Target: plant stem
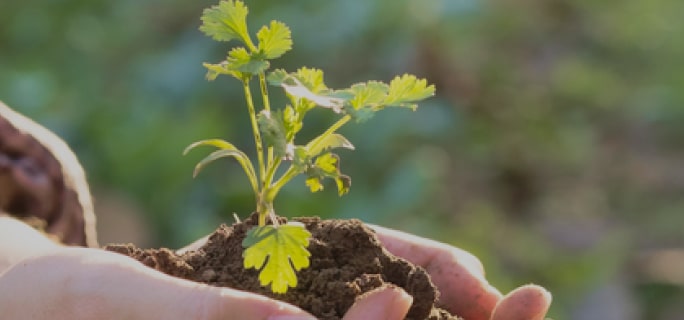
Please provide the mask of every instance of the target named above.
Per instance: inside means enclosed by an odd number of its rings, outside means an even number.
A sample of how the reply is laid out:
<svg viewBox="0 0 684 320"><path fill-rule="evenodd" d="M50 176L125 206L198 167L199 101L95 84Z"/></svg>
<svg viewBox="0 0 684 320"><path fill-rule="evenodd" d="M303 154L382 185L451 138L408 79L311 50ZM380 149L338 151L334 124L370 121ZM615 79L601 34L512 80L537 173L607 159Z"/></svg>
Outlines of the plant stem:
<svg viewBox="0 0 684 320"><path fill-rule="evenodd" d="M282 162L282 159L275 159L273 163L268 168L268 170L266 174L266 178L264 182L265 186L270 186L274 178L276 171Z"/></svg>
<svg viewBox="0 0 684 320"><path fill-rule="evenodd" d="M285 173L274 183L265 190L264 191L264 200L273 202L274 199L277 195L282 187L288 183L292 178L296 177L299 173L292 164Z"/></svg>
<svg viewBox="0 0 684 320"><path fill-rule="evenodd" d="M341 127L353 118L348 114L341 118L329 128L322 134L318 136L310 147L310 149L315 149L317 148L319 143L325 139L328 136L332 134Z"/></svg>
<svg viewBox="0 0 684 320"><path fill-rule="evenodd" d="M270 112L270 102L267 85L265 74L263 71L258 74L262 98L263 102L264 110ZM274 154L273 147L268 147L267 154L267 167L270 169L273 165L274 158ZM266 182L265 186L271 183L270 182Z"/></svg>
<svg viewBox="0 0 684 320"><path fill-rule="evenodd" d="M248 110L255 140L256 149L257 153L259 170L259 177L261 184L261 188L265 187L264 183L265 179L265 169L263 155L263 146L261 137L258 125L256 118L256 113L252 96L249 84L249 80L243 80L243 87L248 106ZM256 207L260 208L261 204ZM260 215L264 213L259 212ZM257 201L262 201L258 199Z"/></svg>

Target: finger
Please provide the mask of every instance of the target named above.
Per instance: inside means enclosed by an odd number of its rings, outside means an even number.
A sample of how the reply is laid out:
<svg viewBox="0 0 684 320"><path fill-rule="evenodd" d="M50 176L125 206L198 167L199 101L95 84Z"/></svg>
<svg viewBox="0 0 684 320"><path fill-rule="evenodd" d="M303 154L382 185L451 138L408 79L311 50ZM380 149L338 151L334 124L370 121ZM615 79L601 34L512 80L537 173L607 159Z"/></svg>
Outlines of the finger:
<svg viewBox="0 0 684 320"><path fill-rule="evenodd" d="M420 237L407 233L375 225L369 226L375 231L379 239L388 251L413 263L420 266L426 266L432 263L439 255L447 253L452 254L459 260L459 264L469 269L471 273L484 275L484 270L482 265L478 258L468 252L440 242Z"/></svg>
<svg viewBox="0 0 684 320"><path fill-rule="evenodd" d="M492 320L540 320L544 319L552 301L552 295L548 291L541 287L536 285L527 285L516 289L504 297L495 308L492 316Z"/></svg>
<svg viewBox="0 0 684 320"><path fill-rule="evenodd" d="M413 298L403 290L394 286L384 286L367 293L360 297L352 306L342 320L363 320L367 319L386 320L400 320L405 318L412 304Z"/></svg>
<svg viewBox="0 0 684 320"><path fill-rule="evenodd" d="M494 308L501 298L501 294L485 280L482 264L475 256L463 250L435 241L422 238L398 231L376 226L371 227L376 230L378 238L390 252L426 269L432 280L441 292L440 301L448 311L470 320L485 320L489 319Z"/></svg>
<svg viewBox="0 0 684 320"><path fill-rule="evenodd" d="M296 307L290 304L276 300L271 299L257 294L231 289L210 287L212 292L208 292L204 301L198 301L200 305L204 304L202 314L206 314L206 319L217 320L221 319L250 320L316 320L315 317Z"/></svg>

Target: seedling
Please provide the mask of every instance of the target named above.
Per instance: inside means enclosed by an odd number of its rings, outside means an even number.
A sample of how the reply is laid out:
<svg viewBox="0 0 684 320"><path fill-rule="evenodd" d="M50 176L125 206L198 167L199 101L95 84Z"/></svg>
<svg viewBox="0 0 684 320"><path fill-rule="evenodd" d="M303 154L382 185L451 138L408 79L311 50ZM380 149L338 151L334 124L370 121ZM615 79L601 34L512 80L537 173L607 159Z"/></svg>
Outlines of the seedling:
<svg viewBox="0 0 684 320"><path fill-rule="evenodd" d="M295 272L308 267L310 254L307 249L311 235L301 223L278 224L273 203L280 190L295 177L302 174L306 176L305 182L312 193L323 190L323 179L334 179L340 196L348 193L352 180L340 172L340 157L331 150L341 148L354 149L353 145L336 130L351 121L362 122L368 120L377 112L387 107L417 108L416 102L434 95L434 86L412 75L397 76L388 84L377 81L358 83L346 89L332 90L325 85L322 70L304 67L291 73L278 69L266 74L272 61L293 48L290 29L282 22L272 21L257 32L255 44L249 34L246 21L248 9L242 1L224 0L217 5L204 10L200 30L217 41L236 41L242 44L228 51L226 59L217 64L205 63L208 80L214 80L220 75L229 75L239 80L243 88L256 147L256 167L249 157L229 142L219 139L200 140L185 148L184 154L198 146L212 146L218 149L207 156L196 165L194 172L195 176L208 164L220 158L229 157L236 159L246 173L255 196L258 225L248 232L243 242L244 267L260 270L259 279L262 286L270 285L273 293L286 293L289 287L297 287L297 278ZM295 139L301 128L306 114L312 110L321 108L339 114L340 118L324 132L305 144L296 144ZM272 111L268 91L268 84L283 88L289 101L282 109ZM251 87L257 81L261 95L261 110L257 113ZM278 171L283 164L288 169Z"/></svg>

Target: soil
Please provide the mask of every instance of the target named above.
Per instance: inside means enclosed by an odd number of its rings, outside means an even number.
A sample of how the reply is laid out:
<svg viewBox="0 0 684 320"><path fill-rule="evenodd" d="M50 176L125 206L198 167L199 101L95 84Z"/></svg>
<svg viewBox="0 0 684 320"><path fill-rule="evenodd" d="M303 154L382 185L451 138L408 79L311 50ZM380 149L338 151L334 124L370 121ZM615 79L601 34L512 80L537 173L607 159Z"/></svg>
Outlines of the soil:
<svg viewBox="0 0 684 320"><path fill-rule="evenodd" d="M303 223L313 235L308 248L312 255L310 267L298 272L298 284L296 288L290 288L286 294L273 294L268 287L260 287L257 270L243 268L242 253L243 249L241 244L247 231L256 223L256 215L252 215L249 219L231 226L221 225L201 248L179 255L168 249L140 249L131 244L106 246L105 249L130 256L153 268L170 275L216 286L229 287L257 293L294 304L311 313L320 319L328 320L341 319L346 312L358 297L376 288L386 285L395 285L401 287L415 299L406 319L417 320L452 320L460 319L437 306L439 293L425 270L389 253L379 242L373 231L357 220L322 220L318 218L299 218L293 219Z"/></svg>

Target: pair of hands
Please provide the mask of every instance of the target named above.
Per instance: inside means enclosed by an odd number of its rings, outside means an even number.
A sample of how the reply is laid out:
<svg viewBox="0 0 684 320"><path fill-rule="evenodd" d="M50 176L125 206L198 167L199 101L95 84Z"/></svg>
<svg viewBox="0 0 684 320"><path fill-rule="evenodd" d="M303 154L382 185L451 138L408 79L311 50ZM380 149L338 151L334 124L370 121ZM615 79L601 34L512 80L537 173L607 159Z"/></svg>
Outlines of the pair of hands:
<svg viewBox="0 0 684 320"><path fill-rule="evenodd" d="M11 230L22 239L33 239L31 257L15 261L4 273L0 273L0 308L5 318L14 319L194 319L289 320L316 319L294 306L258 295L227 288L217 288L169 276L149 268L128 257L98 249L65 247L54 244L22 223L11 218L0 217L0 231ZM529 285L518 288L504 297L484 279L484 273L480 261L467 252L441 243L381 227L372 226L380 239L390 252L425 268L441 291L441 301L447 309L469 320L517 320L543 320L551 301L551 295L541 287ZM345 316L345 320L379 319L398 320L404 319L413 299L400 288L382 287L367 294L353 305ZM18 244L12 243L0 246L0 250L10 250Z"/></svg>
<svg viewBox="0 0 684 320"><path fill-rule="evenodd" d="M151 269L128 257L98 249L59 246L25 224L0 212L0 309L3 319L196 319L285 320L314 319L311 315L291 305L254 294L226 288L212 287L172 277ZM539 286L522 286L504 297L486 282L481 262L469 253L447 245L389 229L373 226L382 242L390 252L425 268L441 291L441 302L448 310L469 320L542 320L551 302L551 295ZM16 113L0 102L0 128L7 141L12 141L16 150L25 152L26 162L14 161L0 152L0 208L4 208L19 195L40 206L32 209L40 211L52 201L54 191L48 172L54 171L49 166L64 169L67 164L65 181L79 181L78 199L88 199L87 186L76 158L61 140L45 129ZM382 287L371 292L358 300L345 315L344 320L386 319L391 320L404 319L413 299L402 290L391 287ZM31 159L45 159L44 168L36 167ZM41 146L52 146L46 152ZM46 157L48 153L57 158ZM22 132L31 132L31 137Z"/></svg>

